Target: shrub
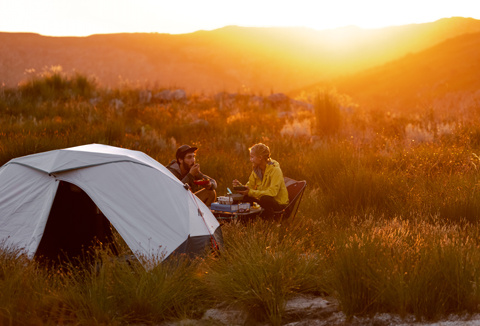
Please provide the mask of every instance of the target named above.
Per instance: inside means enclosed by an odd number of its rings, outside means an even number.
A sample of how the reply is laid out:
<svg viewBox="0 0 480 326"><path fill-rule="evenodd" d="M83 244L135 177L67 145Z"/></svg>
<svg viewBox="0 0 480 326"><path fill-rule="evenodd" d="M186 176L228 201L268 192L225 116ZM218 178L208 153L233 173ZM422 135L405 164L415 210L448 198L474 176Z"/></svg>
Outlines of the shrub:
<svg viewBox="0 0 480 326"><path fill-rule="evenodd" d="M73 76L70 76L62 72L62 68L58 66L45 70L40 74L32 76L30 80L24 82L18 87L23 97L30 101L35 101L60 100L64 101L70 98L88 98L92 96L96 89L96 82L92 79L78 73Z"/></svg>
<svg viewBox="0 0 480 326"><path fill-rule="evenodd" d="M314 104L315 115L316 121L315 123L316 127L316 131L318 135L330 137L333 136L339 132L341 126L341 122L340 105L331 92L324 91L318 93L315 97L313 104Z"/></svg>

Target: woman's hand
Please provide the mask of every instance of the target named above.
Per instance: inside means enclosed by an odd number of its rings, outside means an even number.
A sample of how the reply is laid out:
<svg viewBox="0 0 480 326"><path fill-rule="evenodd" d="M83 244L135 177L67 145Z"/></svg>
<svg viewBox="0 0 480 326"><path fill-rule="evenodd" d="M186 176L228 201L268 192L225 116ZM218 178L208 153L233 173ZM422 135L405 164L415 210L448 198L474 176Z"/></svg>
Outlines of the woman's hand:
<svg viewBox="0 0 480 326"><path fill-rule="evenodd" d="M246 190L235 190L235 192L246 196L247 195L248 195L249 188L248 187L243 185L236 179L234 179L232 183L233 187L235 187L242 186L246 188Z"/></svg>

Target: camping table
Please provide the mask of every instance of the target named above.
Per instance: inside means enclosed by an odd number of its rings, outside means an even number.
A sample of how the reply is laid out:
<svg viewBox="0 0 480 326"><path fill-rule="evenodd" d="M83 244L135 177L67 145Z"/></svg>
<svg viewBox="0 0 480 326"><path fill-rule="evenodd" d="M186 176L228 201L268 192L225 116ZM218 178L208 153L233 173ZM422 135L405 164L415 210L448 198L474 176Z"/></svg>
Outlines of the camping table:
<svg viewBox="0 0 480 326"><path fill-rule="evenodd" d="M236 220L247 221L255 219L258 216L262 213L264 209L262 208L258 208L256 209L250 209L250 211L246 212L230 212L214 210L211 210L213 214L217 219L220 222L224 221L224 222Z"/></svg>

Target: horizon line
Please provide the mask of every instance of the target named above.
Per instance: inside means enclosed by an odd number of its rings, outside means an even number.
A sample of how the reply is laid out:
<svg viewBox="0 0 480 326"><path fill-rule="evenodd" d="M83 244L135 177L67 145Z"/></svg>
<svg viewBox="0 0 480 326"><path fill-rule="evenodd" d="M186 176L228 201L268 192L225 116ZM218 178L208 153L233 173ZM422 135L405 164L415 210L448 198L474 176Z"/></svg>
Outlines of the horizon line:
<svg viewBox="0 0 480 326"><path fill-rule="evenodd" d="M76 38L87 37L97 35L107 35L130 34L151 34L174 35L186 35L201 32L210 32L227 28L235 27L238 28L265 29L302 29L315 31L319 32L350 28L354 28L362 30L376 30L412 25L417 25L434 23L442 20L453 19L465 19L480 20L472 17L456 16L449 17L445 17L426 22L388 25L379 27L364 27L353 24L321 29L305 26L298 25L286 26L259 26L237 25L234 24L218 27L211 29L199 29L192 31L175 33L152 31L141 31L107 32L102 32L90 34L79 35L57 34L43 34L39 32L31 31L9 31L0 30L0 33L19 34L33 34L48 37L69 37Z"/></svg>

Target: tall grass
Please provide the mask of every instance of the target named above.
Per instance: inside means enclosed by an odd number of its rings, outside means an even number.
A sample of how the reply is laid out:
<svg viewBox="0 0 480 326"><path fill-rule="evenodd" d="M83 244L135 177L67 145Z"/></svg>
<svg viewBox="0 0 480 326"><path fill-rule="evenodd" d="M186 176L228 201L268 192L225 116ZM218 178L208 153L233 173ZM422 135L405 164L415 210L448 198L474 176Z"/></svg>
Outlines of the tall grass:
<svg viewBox="0 0 480 326"><path fill-rule="evenodd" d="M20 251L10 248L6 248L2 246L0 252L0 325L28 325L55 324L58 319L57 317L62 314L63 304L55 298L54 292L57 287L57 279L44 270L37 268L36 264L28 260Z"/></svg>
<svg viewBox="0 0 480 326"><path fill-rule="evenodd" d="M279 161L285 176L309 182L296 219L278 224L256 222L246 225L235 223L224 226L225 249L218 256L159 264L147 271L139 265L108 258L108 253L99 253L97 264L46 271L14 249L0 249L0 324L120 324L159 323L166 320L199 317L210 306L220 302L243 307L255 318L281 325L288 299L301 293L332 296L338 299L343 312L348 316L386 312L415 315L419 319L434 320L450 313L477 312L480 302L478 284L479 193L480 119L478 107L463 108L467 120L441 107L414 114L379 108L371 109L343 103L342 95L319 90L303 105L277 106L262 95L244 94L221 98L196 93L180 101L144 100L142 88L102 89L94 80L78 74L69 75L56 68L29 79L18 87L0 91L0 165L17 156L90 143L101 143L143 151L165 165L174 158L176 147L185 143L200 147L197 155L202 171L218 181L218 194L224 194L234 178L246 181L251 171L247 148L258 142L267 143L272 150L272 157ZM164 89L154 88L149 90L154 94Z"/></svg>
<svg viewBox="0 0 480 326"><path fill-rule="evenodd" d="M333 270L334 279L332 283L345 313L349 316L360 314L373 314L379 312L397 313L403 315L410 313L421 319L433 320L454 312L477 312L478 296L478 283L480 260L477 243L471 239L468 229L455 226L436 226L422 222L418 224L396 219L389 221L375 222L371 217L358 226L356 230L345 233L338 241Z"/></svg>
<svg viewBox="0 0 480 326"><path fill-rule="evenodd" d="M239 305L259 319L266 318L273 325L280 325L284 314L287 300L295 294L309 292L320 292L324 289L321 276L322 258L315 249L304 247L307 240L301 237L292 236L280 226L259 222L248 227L235 223L223 228L228 239L225 250L220 256L210 262L206 280L221 298L233 305Z"/></svg>
<svg viewBox="0 0 480 326"><path fill-rule="evenodd" d="M33 262L28 260L14 252L2 249L0 258L1 262L0 284L2 290L0 294L0 324L5 325L57 325L61 323L81 325L120 325L145 323L149 324L186 318L198 318L213 300L209 298L205 283L201 282L198 275L200 262L180 257L161 264L151 261L152 269L147 271L138 261L127 261L113 257L107 250L97 251L95 257L87 263L72 262L47 270Z"/></svg>
<svg viewBox="0 0 480 326"><path fill-rule="evenodd" d="M204 284L198 281L196 274L198 267L198 262L188 260L184 258L173 260L160 264L153 262L153 268L147 271L138 261L127 262L123 260L108 258L107 252L100 252L93 265L77 267L64 275L64 285L59 293L67 308L70 313L71 322L88 325L93 321L98 324L119 324L157 323L167 320L185 318L195 318L209 302Z"/></svg>

